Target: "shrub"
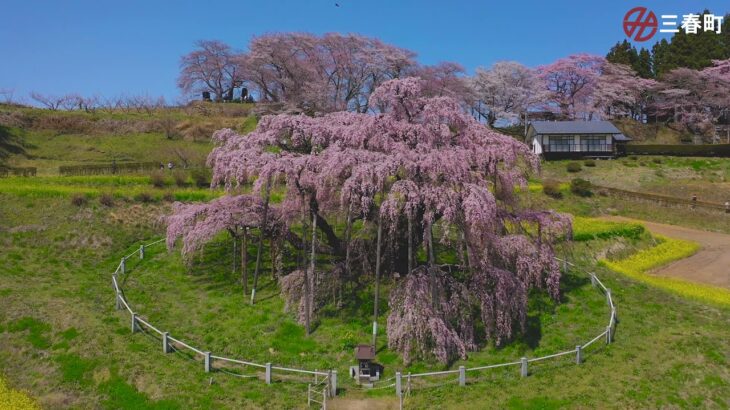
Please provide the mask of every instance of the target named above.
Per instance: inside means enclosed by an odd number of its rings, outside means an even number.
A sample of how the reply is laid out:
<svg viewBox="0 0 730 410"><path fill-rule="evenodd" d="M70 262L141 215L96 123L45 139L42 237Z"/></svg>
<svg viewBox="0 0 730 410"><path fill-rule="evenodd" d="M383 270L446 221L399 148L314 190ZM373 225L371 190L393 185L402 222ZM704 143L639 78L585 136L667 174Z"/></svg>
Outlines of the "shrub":
<svg viewBox="0 0 730 410"><path fill-rule="evenodd" d="M661 158L653 158L652 161L657 164L661 164L662 162Z"/></svg>
<svg viewBox="0 0 730 410"><path fill-rule="evenodd" d="M638 156L634 155L630 155L628 158L632 160L637 160L638 158Z"/></svg>
<svg viewBox="0 0 730 410"><path fill-rule="evenodd" d="M173 172L173 176L175 183L178 187L183 187L187 186L188 182L188 178L187 173L181 170L177 170Z"/></svg>
<svg viewBox="0 0 730 410"><path fill-rule="evenodd" d="M587 167L595 167L596 165L596 164L595 160L589 159L584 161L584 165Z"/></svg>
<svg viewBox="0 0 730 410"><path fill-rule="evenodd" d="M194 182L197 187L209 187L211 183L211 174L210 169L206 168L196 168L191 171L191 175Z"/></svg>
<svg viewBox="0 0 730 410"><path fill-rule="evenodd" d="M566 168L568 172L575 173L581 171L582 168L580 163L576 162L571 162L567 164Z"/></svg>
<svg viewBox="0 0 730 410"><path fill-rule="evenodd" d="M645 231L644 225L636 223L631 223L608 221L600 219L580 217L576 216L573 220L573 241L587 241L597 239L608 239L614 237L622 237L634 239L638 239Z"/></svg>
<svg viewBox="0 0 730 410"><path fill-rule="evenodd" d="M163 198L162 199L167 202L174 202L175 200L175 195L171 192L166 192L163 196Z"/></svg>
<svg viewBox="0 0 730 410"><path fill-rule="evenodd" d="M71 199L71 203L76 206L80 207L85 205L88 203L88 199L86 195L82 193L77 193L72 195Z"/></svg>
<svg viewBox="0 0 730 410"><path fill-rule="evenodd" d="M553 198L558 199L562 198L562 193L560 190L560 185L558 181L554 180L545 180L543 183L543 190L544 194L548 196Z"/></svg>
<svg viewBox="0 0 730 410"><path fill-rule="evenodd" d="M642 161L640 161L639 164L641 166L646 166L647 164L646 162Z"/></svg>
<svg viewBox="0 0 730 410"><path fill-rule="evenodd" d="M153 198L151 194L148 192L141 192L135 196L135 200L139 202L146 203L152 202Z"/></svg>
<svg viewBox="0 0 730 410"><path fill-rule="evenodd" d="M151 182L153 186L157 188L161 188L165 186L165 176L163 171L156 171L151 174Z"/></svg>
<svg viewBox="0 0 730 410"><path fill-rule="evenodd" d="M111 207L114 205L114 201L113 196L109 193L102 193L99 198L99 203L107 207Z"/></svg>
<svg viewBox="0 0 730 410"><path fill-rule="evenodd" d="M579 178L574 178L570 184L570 188L571 192L579 196L586 197L592 196L591 185L589 181Z"/></svg>

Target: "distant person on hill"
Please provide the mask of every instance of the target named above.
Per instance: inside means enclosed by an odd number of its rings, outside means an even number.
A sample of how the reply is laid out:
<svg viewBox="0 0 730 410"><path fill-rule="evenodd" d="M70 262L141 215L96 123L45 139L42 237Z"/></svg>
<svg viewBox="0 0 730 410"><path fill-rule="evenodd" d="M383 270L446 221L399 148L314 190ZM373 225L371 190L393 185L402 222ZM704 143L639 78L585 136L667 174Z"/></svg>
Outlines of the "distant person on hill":
<svg viewBox="0 0 730 410"><path fill-rule="evenodd" d="M165 167L163 163L161 161L159 164L159 168L160 170L164 170Z"/></svg>
<svg viewBox="0 0 730 410"><path fill-rule="evenodd" d="M694 209L696 208L697 200L697 195L693 193L691 197L692 205L691 203L691 208Z"/></svg>
<svg viewBox="0 0 730 410"><path fill-rule="evenodd" d="M172 170L174 166L172 162L170 162L172 161L168 162L168 169L171 170Z"/></svg>
<svg viewBox="0 0 730 410"><path fill-rule="evenodd" d="M725 213L730 213L730 201L726 201L724 204L725 208Z"/></svg>

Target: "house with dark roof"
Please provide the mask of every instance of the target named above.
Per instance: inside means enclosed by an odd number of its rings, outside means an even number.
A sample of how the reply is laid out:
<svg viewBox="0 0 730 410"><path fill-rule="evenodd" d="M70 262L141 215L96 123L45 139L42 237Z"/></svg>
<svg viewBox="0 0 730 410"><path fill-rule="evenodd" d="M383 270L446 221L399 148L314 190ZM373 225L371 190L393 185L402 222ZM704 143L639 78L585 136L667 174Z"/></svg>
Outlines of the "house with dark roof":
<svg viewBox="0 0 730 410"><path fill-rule="evenodd" d="M536 121L529 124L527 135L527 141L531 145L533 152L542 156L546 159L610 158L614 158L625 153L625 144L632 139L624 135L610 121Z"/></svg>

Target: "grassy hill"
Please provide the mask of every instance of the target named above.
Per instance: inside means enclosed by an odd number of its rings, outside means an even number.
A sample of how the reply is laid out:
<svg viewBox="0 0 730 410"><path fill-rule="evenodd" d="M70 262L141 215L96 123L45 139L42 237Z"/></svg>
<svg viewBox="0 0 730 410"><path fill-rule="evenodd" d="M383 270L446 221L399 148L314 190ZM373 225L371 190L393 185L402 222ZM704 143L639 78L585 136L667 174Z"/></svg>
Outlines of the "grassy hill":
<svg viewBox="0 0 730 410"><path fill-rule="evenodd" d="M159 218L171 212L169 202L209 200L223 192L199 187L192 175L164 172L145 175L62 177L56 175L58 165L121 161L169 161L187 154L198 165L211 148L208 138L213 129L228 126L244 132L256 125L249 106L207 104L147 112L54 112L29 108L0 106L0 124L24 145L26 153L9 156L11 165L38 166L41 176L0 178L0 364L0 377L13 390L25 391L46 408L160 409L217 408L306 408L307 378L264 384L250 369L232 368L205 374L201 362L182 354L162 354L159 340L146 333L130 333L129 317L115 309L109 276L121 257L165 232ZM619 311L619 324L614 345L596 344L586 355L584 364L576 365L572 356L531 364L531 376L520 379L517 367L469 375L467 386L461 388L446 379L418 386L406 400L406 408L636 408L640 407L725 408L730 404L730 358L726 349L730 334L729 309L683 298L595 265L595 258L620 259L656 245L648 234L609 235L574 243L559 252L570 253L579 268L565 273L560 304L537 292L531 296L526 332L500 348L487 344L449 367L486 365L574 348L604 329L606 304L581 271L595 271L613 292ZM124 288L127 299L144 317L177 336L219 354L278 365L338 370L342 408L364 398L384 407L397 405L392 387L367 392L347 377L355 344L369 340L373 292L366 279L341 308L330 303L322 309L310 337L287 311L266 261L257 305L251 307L242 295L239 274L232 273L232 247L223 234L188 267L177 252L149 248L144 262L133 261ZM726 162L694 163L694 159L639 165L637 160L601 161L595 169L584 168L581 175L598 180L644 181L662 171L671 187L683 176L730 176ZM643 216L730 227L730 222L713 220L711 216L674 210L659 212L647 204L635 207L603 197L581 198L568 193L557 201L537 192L528 192L524 200L531 204L581 214L634 210ZM385 380L397 372L440 370L445 367L424 360L405 366L398 354L388 349L384 335L379 338L377 361L385 366ZM546 163L545 175L561 179L569 178L564 162ZM394 279L385 278L381 304L387 310L387 292ZM384 312L379 326L386 329Z"/></svg>
<svg viewBox="0 0 730 410"><path fill-rule="evenodd" d="M22 152L11 155L5 161L7 165L19 167L38 167L38 175L56 175L60 165L69 165L120 162L160 162L166 164L170 161L180 165L187 161L191 167L201 165L212 148L210 137L215 130L226 127L243 132L252 130L256 124L256 118L251 115L252 106L248 104L224 104L198 103L189 107L179 108L161 108L148 112L133 112L117 110L109 112L58 111L16 106L0 105L0 131L22 148Z"/></svg>

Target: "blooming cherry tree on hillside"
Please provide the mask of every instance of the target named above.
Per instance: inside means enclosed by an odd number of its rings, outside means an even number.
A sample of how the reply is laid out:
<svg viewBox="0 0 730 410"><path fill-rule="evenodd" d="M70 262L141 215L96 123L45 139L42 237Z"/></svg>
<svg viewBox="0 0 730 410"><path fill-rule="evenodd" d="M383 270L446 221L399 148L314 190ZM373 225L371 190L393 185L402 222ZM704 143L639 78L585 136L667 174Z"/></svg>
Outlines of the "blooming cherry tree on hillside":
<svg viewBox="0 0 730 410"><path fill-rule="evenodd" d="M378 114L338 112L315 117L300 115L264 116L255 131L243 137L228 129L215 132L216 146L207 161L213 170L213 184L230 188L251 184L253 196L266 198L274 185L285 185L282 201L269 207L285 227L306 226L311 230L311 239L300 238L289 242L311 245L310 267L297 269L297 279L283 282L288 289L304 286L300 308L308 332L320 281L306 275L342 274L345 278L361 278L371 273L375 282L374 321L379 313L379 284L382 277L395 281L389 300L388 341L409 360L421 357L434 357L443 362L464 356L476 347L474 324L481 319L491 340L500 344L524 328L529 288L544 288L554 299L559 297L560 271L553 259L552 242L570 233L570 219L552 212L520 209L514 188L525 185L527 176L538 169L538 160L522 142L494 132L465 113L459 102L448 96L426 96L421 78L387 80L373 91L367 104L377 108ZM315 267L316 253L327 252L327 264ZM241 205L253 208L253 221L261 214L255 200ZM458 262L447 263L439 257L446 253L458 255ZM294 234L288 228L266 232L266 235ZM355 221L361 221L361 232L354 232Z"/></svg>

